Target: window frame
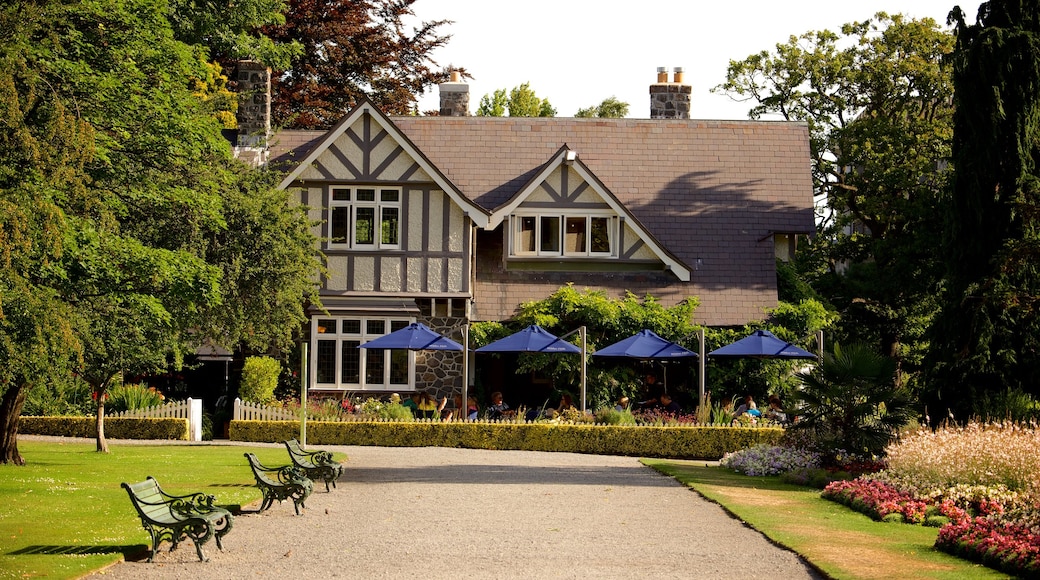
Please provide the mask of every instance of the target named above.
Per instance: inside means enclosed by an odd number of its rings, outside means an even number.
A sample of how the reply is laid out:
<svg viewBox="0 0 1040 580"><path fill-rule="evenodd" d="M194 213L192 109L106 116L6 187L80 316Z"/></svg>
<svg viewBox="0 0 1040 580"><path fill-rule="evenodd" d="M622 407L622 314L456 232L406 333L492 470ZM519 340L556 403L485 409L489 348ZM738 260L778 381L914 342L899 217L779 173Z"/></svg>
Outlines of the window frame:
<svg viewBox="0 0 1040 580"><path fill-rule="evenodd" d="M403 210L403 188L398 186L367 186L344 185L329 187L326 227L327 249L345 249L359 251L396 250L401 249ZM370 211L372 243L363 243L358 241L358 232L359 214ZM337 221L337 211L347 211L346 216L345 235L334 237L334 233L343 234L342 230L343 226ZM386 241L386 228L388 223L393 223L391 227L393 241ZM372 192L372 199L358 199L361 192ZM338 194L345 194L345 198L337 199Z"/></svg>
<svg viewBox="0 0 1040 580"><path fill-rule="evenodd" d="M311 317L311 329L308 388L320 390L367 391L414 390L415 359L414 352L406 349L362 349L357 346L415 322L415 317L393 316L326 316L320 315ZM344 375L344 363L349 362L344 355L344 345L357 351L357 381L348 381ZM370 367L382 368L382 383L369 382ZM320 358L331 354L331 368L321 368L330 362ZM382 322L383 333L376 332L374 325ZM331 372L333 381L323 381L326 372ZM331 351L323 350L322 343L331 344ZM396 383L393 379L403 375L404 381ZM345 322L353 323L349 329Z"/></svg>
<svg viewBox="0 0 1040 580"><path fill-rule="evenodd" d="M553 257L567 259L600 258L616 258L619 254L618 245L620 221L615 213L607 211L571 211L551 212L519 211L510 216L509 238L508 245L510 258L543 257ZM585 227L583 232L585 249L581 251L568 250L568 224L579 219L584 220ZM606 219L607 251L593 251L592 246L593 220ZM544 250L546 240L544 226L555 219L556 238L555 249ZM528 241L523 249L519 246Z"/></svg>

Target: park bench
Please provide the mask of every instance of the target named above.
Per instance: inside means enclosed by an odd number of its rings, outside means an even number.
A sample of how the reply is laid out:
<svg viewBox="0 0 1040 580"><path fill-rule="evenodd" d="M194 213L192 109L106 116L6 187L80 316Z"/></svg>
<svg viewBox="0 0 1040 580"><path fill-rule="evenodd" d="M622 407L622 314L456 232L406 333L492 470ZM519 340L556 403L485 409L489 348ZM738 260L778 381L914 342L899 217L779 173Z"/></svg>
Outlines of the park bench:
<svg viewBox="0 0 1040 580"><path fill-rule="evenodd" d="M333 460L332 452L319 450L311 451L303 450L296 439L291 439L284 442L292 462L297 467L303 470L312 481L323 480L328 493L330 481L335 488L336 481L342 473L343 465Z"/></svg>
<svg viewBox="0 0 1040 580"><path fill-rule="evenodd" d="M211 538L215 538L218 549L222 550L221 538L231 530L233 519L229 511L213 505L214 496L200 493L179 496L166 493L151 475L145 481L129 484L124 482L120 485L126 490L145 528L152 540L151 553L148 561L153 562L159 545L165 538L172 542L171 552L185 536L193 541L200 561L208 561L201 547Z"/></svg>
<svg viewBox="0 0 1040 580"><path fill-rule="evenodd" d="M300 515L300 508L305 507L304 502L311 493L313 488L313 483L302 470L292 465L287 465L276 467L269 467L262 465L253 453L244 453L252 469L258 488L262 491L263 499L259 511L264 511L271 507L275 499L281 502L289 498L293 500L296 514Z"/></svg>

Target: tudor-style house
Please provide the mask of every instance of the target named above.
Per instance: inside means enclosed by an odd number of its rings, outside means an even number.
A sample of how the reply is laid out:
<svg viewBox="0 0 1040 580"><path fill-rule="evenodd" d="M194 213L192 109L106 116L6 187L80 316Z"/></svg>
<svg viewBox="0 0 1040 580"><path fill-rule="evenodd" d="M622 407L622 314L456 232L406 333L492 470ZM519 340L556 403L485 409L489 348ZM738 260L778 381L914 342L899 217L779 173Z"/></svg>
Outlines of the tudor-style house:
<svg viewBox="0 0 1040 580"><path fill-rule="evenodd" d="M700 300L695 322L713 326L738 325L763 317L764 310L777 305L776 258L790 254L796 237L813 232L813 209L807 126L803 123L689 120L690 87L660 69L657 82L651 86L651 119L499 118L468 116L468 86L455 80L441 85L441 116L386 117L371 102L361 102L329 131L282 131L257 141L269 128L265 70L244 65L239 72L240 85L255 86L249 106L242 107L237 153L286 172L282 185L310 210L328 267L320 292L325 311L310 312L310 390L337 392L403 392L431 388L438 396L461 392L461 354L358 349L358 345L417 320L459 342L467 322L508 320L521 302L543 299L567 283L617 296L651 294L667 307L692 296Z"/></svg>

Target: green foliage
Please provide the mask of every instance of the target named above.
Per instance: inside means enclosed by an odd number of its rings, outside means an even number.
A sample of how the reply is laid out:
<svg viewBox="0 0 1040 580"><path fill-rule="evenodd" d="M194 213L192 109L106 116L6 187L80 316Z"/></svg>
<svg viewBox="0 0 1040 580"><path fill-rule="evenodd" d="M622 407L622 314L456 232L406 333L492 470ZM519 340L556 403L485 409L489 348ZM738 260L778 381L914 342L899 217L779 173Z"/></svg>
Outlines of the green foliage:
<svg viewBox="0 0 1040 580"><path fill-rule="evenodd" d="M948 408L961 417L983 393L1012 389L1039 396L1040 352L1040 272L1036 267L1040 253L1040 72L1040 24L1036 19L1037 1L996 0L985 4L975 25L966 25L964 12L957 8L950 15L956 24L957 44L951 59L955 89L954 165L958 168L950 194L942 206L945 222L943 258L947 267L943 311L932 331L932 386L934 391L930 407L937 416Z"/></svg>
<svg viewBox="0 0 1040 580"><path fill-rule="evenodd" d="M982 422L991 421L1006 421L1026 423L1040 420L1040 402L1033 396L1018 389L1012 389L1008 388L1003 391L988 391L984 392L972 402L972 417Z"/></svg>
<svg viewBox="0 0 1040 580"><path fill-rule="evenodd" d="M529 83L523 83L508 92L504 89L496 89L492 95L485 94L481 99L476 115L498 117L506 116L515 117L554 117L556 112L547 99L539 98L530 87Z"/></svg>
<svg viewBox="0 0 1040 580"><path fill-rule="evenodd" d="M189 440L188 419L180 418L148 418L110 417L104 422L107 436L117 439L153 440ZM26 434L68 437L93 438L97 436L96 419L92 417L81 417L69 416L57 417L35 416L21 416L19 420L19 432Z"/></svg>
<svg viewBox="0 0 1040 580"><path fill-rule="evenodd" d="M570 283L545 299L521 304L515 317L508 326L495 323L475 324L470 341L476 348L532 324L537 324L559 337L586 325L586 340L588 353L623 339L643 329L650 329L664 338L678 341L689 340L695 328L691 321L698 302L690 299L668 309L650 295L640 299L630 293L619 299L609 299L604 291L589 290L579 291ZM587 408L613 407L619 396L637 397L640 385L631 368L623 365L588 366L587 376ZM516 372L520 374L535 371L548 376L558 385L577 385L580 380L580 357L532 353L521 353ZM578 339L578 333L567 338L575 343Z"/></svg>
<svg viewBox="0 0 1040 580"><path fill-rule="evenodd" d="M628 103L619 101L614 95L605 99L598 105L580 109L575 113L575 117L580 118L624 118L628 113L630 107Z"/></svg>
<svg viewBox="0 0 1040 580"><path fill-rule="evenodd" d="M288 3L283 0L249 0L232 2L228 0L168 0L170 22L177 39L188 44L206 46L211 57L224 61L229 61L246 58L260 61L269 66L285 69L291 58L302 53L302 48L298 42L276 42L263 33L263 26L284 24Z"/></svg>
<svg viewBox="0 0 1040 580"><path fill-rule="evenodd" d="M363 420L409 421L413 420L413 413L409 408L399 403L387 403L374 398L369 398L359 404L356 411L359 417Z"/></svg>
<svg viewBox="0 0 1040 580"><path fill-rule="evenodd" d="M281 371L281 366L279 362L271 357L261 356L251 356L246 358L243 366L241 383L239 387L239 395L242 400L248 402L265 404L274 400L274 391L278 383L278 378Z"/></svg>
<svg viewBox="0 0 1040 580"><path fill-rule="evenodd" d="M811 371L797 374L802 386L791 394L792 402L788 407L801 418L789 429L810 431L820 444L823 451L843 450L850 453L880 456L891 439L915 417L910 394L906 389L892 385L896 365L892 359L879 355L861 342L844 349L835 343L833 353L826 353L822 363Z"/></svg>
<svg viewBox="0 0 1040 580"><path fill-rule="evenodd" d="M61 380L49 381L35 386L27 391L25 402L21 414L31 416L84 416L93 414L97 407L91 397L92 389L89 384L74 376L69 376Z"/></svg>
<svg viewBox="0 0 1040 580"><path fill-rule="evenodd" d="M636 420L631 411L627 409L621 411L608 407L599 408L595 413L595 421L597 424L612 425L636 425Z"/></svg>
<svg viewBox="0 0 1040 580"><path fill-rule="evenodd" d="M898 359L904 370L913 371L920 362L919 350L926 345L925 331L938 306L935 295L941 268L937 250L941 227L940 214L935 211L948 178L944 162L949 159L952 131L951 74L942 63L953 47L954 37L931 19L916 20L880 12L871 19L845 24L838 33L827 30L808 32L776 46L775 52L762 51L730 64L725 82L713 89L753 103L750 118L773 114L808 123L815 193L827 205L819 217L818 233L808 247L799 248L798 267L815 290L842 313L837 340L862 340L879 345L881 351ZM809 295L803 290L786 283L784 291L799 299Z"/></svg>
<svg viewBox="0 0 1040 580"><path fill-rule="evenodd" d="M161 405L165 399L163 395L153 387L148 387L144 384L121 384L111 387L108 391L108 399L105 406L112 412L119 412L144 409Z"/></svg>

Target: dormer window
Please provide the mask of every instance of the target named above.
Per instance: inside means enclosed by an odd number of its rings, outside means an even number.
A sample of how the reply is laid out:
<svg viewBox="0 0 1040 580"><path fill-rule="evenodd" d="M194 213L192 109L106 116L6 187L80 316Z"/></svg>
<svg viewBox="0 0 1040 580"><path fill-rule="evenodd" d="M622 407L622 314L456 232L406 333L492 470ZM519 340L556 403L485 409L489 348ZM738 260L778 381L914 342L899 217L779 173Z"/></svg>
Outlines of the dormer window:
<svg viewBox="0 0 1040 580"><path fill-rule="evenodd" d="M511 255L516 257L539 256L572 257L613 257L617 255L616 246L618 221L616 216L608 213L590 214L566 213L519 213L512 216L512 230Z"/></svg>
<svg viewBox="0 0 1040 580"><path fill-rule="evenodd" d="M333 187L330 192L328 229L329 247L335 249L373 250L380 249L400 249L401 189L395 188Z"/></svg>

